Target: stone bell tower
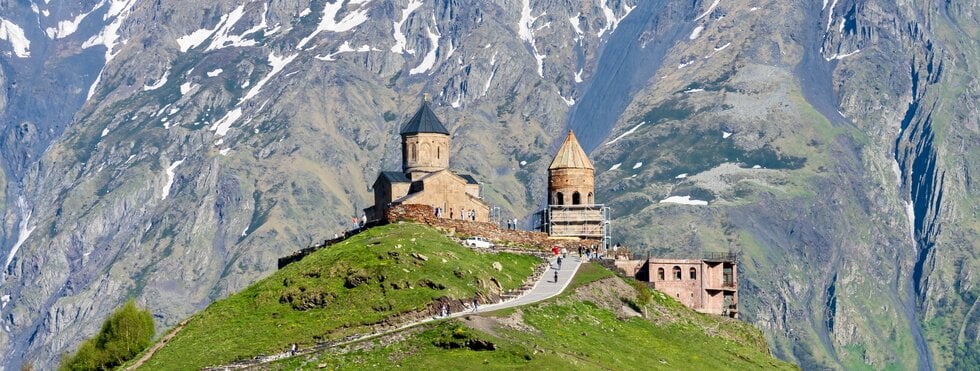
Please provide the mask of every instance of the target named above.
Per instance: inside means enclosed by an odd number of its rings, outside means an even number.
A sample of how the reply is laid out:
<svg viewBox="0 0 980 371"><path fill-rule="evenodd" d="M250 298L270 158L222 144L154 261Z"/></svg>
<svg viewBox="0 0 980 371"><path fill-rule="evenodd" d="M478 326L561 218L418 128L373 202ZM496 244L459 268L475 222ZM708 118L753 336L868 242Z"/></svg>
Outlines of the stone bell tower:
<svg viewBox="0 0 980 371"><path fill-rule="evenodd" d="M595 205L594 188L594 167L586 154L578 142L573 132L570 130L549 168L549 205L557 206L572 205Z"/></svg>
<svg viewBox="0 0 980 371"><path fill-rule="evenodd" d="M430 173L446 169L449 165L449 132L430 108L428 102L424 99L421 106L414 116L403 126L400 132L402 143L402 164L403 172L413 180Z"/></svg>

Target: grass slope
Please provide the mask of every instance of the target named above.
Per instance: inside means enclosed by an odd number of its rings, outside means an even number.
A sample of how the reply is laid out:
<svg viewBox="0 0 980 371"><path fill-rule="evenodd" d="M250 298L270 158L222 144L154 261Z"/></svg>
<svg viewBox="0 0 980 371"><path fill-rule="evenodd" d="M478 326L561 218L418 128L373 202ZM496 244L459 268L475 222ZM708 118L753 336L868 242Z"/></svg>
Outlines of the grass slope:
<svg viewBox="0 0 980 371"><path fill-rule="evenodd" d="M280 361L271 369L387 369L391 368L426 369L456 369L463 365L470 369L647 369L797 369L792 365L773 358L760 331L739 321L696 313L665 295L653 291L651 302L645 306L649 318L644 318L626 306L638 302L638 290L624 279L597 265L584 264L567 292L557 297L534 305L458 320L450 320L424 326L402 339L379 344L362 344L347 352L335 350Z"/></svg>
<svg viewBox="0 0 980 371"><path fill-rule="evenodd" d="M520 286L541 260L535 257L510 254L482 254L461 246L435 230L418 224L404 223L373 228L332 247L318 251L258 282L231 297L216 302L192 317L185 327L165 346L159 350L142 367L146 369L189 369L221 364L285 350L292 343L303 345L368 331L371 325L381 323L396 315L423 310L436 299L445 297L464 299L478 294L489 295ZM498 261L503 268L499 272L492 267Z"/></svg>

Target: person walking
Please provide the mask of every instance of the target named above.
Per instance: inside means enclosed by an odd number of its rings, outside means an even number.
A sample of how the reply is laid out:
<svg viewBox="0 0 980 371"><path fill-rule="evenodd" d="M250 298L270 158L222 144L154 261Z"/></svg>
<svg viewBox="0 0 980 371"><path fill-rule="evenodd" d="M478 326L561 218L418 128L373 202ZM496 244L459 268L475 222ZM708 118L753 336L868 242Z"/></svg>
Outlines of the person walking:
<svg viewBox="0 0 980 371"><path fill-rule="evenodd" d="M562 261L562 257L560 256L556 258L558 269L561 269Z"/></svg>
<svg viewBox="0 0 980 371"><path fill-rule="evenodd" d="M472 301L473 308L472 311L474 313L478 311L478 300L475 296Z"/></svg>
<svg viewBox="0 0 980 371"><path fill-rule="evenodd" d="M558 283L558 270L555 270L554 275L554 283Z"/></svg>
<svg viewBox="0 0 980 371"><path fill-rule="evenodd" d="M567 258L568 251L567 248L563 247L561 250L562 256L564 259L568 259Z"/></svg>

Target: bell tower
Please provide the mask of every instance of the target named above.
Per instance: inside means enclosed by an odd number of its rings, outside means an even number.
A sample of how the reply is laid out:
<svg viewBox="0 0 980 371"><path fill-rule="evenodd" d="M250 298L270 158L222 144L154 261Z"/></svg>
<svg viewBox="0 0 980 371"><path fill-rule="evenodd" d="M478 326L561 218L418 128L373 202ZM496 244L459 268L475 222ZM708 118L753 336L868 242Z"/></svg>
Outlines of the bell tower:
<svg viewBox="0 0 980 371"><path fill-rule="evenodd" d="M577 205L595 205L594 184L594 167L573 133L570 129L567 136L549 167L549 176L548 189L549 195L548 204L554 206Z"/></svg>
<svg viewBox="0 0 980 371"><path fill-rule="evenodd" d="M447 169L449 164L449 132L436 116L429 106L427 99L423 99L422 105L411 119L404 124L400 132L402 143L402 168L404 173L414 180L425 174Z"/></svg>

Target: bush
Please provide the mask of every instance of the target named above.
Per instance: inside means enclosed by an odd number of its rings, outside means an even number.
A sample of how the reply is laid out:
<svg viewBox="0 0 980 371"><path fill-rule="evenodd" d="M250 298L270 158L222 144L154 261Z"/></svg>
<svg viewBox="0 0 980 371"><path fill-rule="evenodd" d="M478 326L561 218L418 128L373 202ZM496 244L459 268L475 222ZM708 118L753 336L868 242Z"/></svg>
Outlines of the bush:
<svg viewBox="0 0 980 371"><path fill-rule="evenodd" d="M155 333L153 318L149 311L137 309L134 300L130 299L123 307L115 311L103 324L100 331L94 338L83 341L76 353L63 359L59 368L61 370L95 370L112 369L133 358L148 346Z"/></svg>

